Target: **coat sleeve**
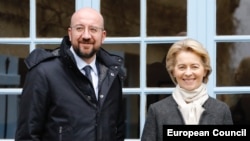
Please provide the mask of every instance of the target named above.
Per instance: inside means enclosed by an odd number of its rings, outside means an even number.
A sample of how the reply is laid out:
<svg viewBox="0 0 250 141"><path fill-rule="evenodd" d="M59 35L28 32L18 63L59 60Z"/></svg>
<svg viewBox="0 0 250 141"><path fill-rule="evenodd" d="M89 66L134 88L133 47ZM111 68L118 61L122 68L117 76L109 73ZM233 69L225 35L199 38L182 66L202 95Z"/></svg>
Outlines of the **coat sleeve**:
<svg viewBox="0 0 250 141"><path fill-rule="evenodd" d="M18 117L16 134L15 135L15 141L35 141L33 140L40 141L41 139L41 134L43 133L46 114L47 97L48 86L47 86L45 73L41 70L39 71L34 68L27 74L22 93L20 98L19 105Z"/></svg>
<svg viewBox="0 0 250 141"><path fill-rule="evenodd" d="M151 107L149 107L145 123L143 130L142 137L141 136L141 141L157 141L157 125L156 120L155 113L152 107L152 105L149 106Z"/></svg>
<svg viewBox="0 0 250 141"><path fill-rule="evenodd" d="M116 140L119 141L124 141L125 137L125 119L124 115L125 116L123 108L123 102L124 104L123 99L122 86L123 78L122 80L119 76L120 90L120 94L119 92L120 98L119 107L120 107L118 119L117 129Z"/></svg>

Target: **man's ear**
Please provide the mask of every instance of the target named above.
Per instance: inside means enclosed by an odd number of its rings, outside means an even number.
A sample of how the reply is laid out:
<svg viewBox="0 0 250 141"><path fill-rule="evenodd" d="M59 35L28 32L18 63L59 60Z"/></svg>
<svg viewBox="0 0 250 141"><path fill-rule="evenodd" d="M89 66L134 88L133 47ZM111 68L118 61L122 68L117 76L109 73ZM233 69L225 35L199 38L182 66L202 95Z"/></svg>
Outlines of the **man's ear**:
<svg viewBox="0 0 250 141"><path fill-rule="evenodd" d="M72 30L69 26L68 31L69 40L71 41Z"/></svg>
<svg viewBox="0 0 250 141"><path fill-rule="evenodd" d="M104 29L104 31L102 31L102 43L104 43L104 41L107 35L107 33Z"/></svg>

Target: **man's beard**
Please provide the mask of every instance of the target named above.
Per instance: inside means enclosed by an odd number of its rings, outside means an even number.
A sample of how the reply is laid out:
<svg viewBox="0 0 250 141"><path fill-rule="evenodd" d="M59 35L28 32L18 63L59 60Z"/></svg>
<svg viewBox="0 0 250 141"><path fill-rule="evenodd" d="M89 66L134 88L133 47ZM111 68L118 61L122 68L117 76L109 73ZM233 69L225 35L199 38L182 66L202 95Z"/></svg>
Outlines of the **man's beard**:
<svg viewBox="0 0 250 141"><path fill-rule="evenodd" d="M92 49L90 53L84 53L80 51L80 47L76 47L78 48L74 48L75 53L81 58L85 58L88 59L94 56L98 50L94 48Z"/></svg>

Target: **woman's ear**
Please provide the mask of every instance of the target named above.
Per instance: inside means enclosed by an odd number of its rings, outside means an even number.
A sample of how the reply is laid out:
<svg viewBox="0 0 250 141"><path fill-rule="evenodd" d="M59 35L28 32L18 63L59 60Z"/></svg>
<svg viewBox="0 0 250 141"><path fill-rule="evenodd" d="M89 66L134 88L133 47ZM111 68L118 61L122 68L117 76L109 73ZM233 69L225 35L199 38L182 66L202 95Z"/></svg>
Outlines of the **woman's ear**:
<svg viewBox="0 0 250 141"><path fill-rule="evenodd" d="M204 76L202 77L206 77L208 73L208 70L204 70Z"/></svg>

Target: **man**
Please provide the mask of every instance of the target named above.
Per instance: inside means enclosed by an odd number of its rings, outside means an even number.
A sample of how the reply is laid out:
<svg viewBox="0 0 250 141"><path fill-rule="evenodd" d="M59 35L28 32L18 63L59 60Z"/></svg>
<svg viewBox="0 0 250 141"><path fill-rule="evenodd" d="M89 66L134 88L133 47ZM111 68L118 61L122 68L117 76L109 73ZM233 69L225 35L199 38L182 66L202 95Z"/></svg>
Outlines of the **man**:
<svg viewBox="0 0 250 141"><path fill-rule="evenodd" d="M19 115L15 141L105 141L124 141L124 119L122 111L122 81L125 76L122 67L123 59L119 56L113 55L104 50L101 46L106 36L106 32L104 29L104 20L101 14L92 8L82 8L74 13L71 18L71 24L68 30L68 35L63 38L60 48L51 51L40 49L36 49L26 58L25 62L29 70L26 78L21 97ZM90 74L83 68L90 65ZM89 74L91 78L87 78Z"/></svg>

